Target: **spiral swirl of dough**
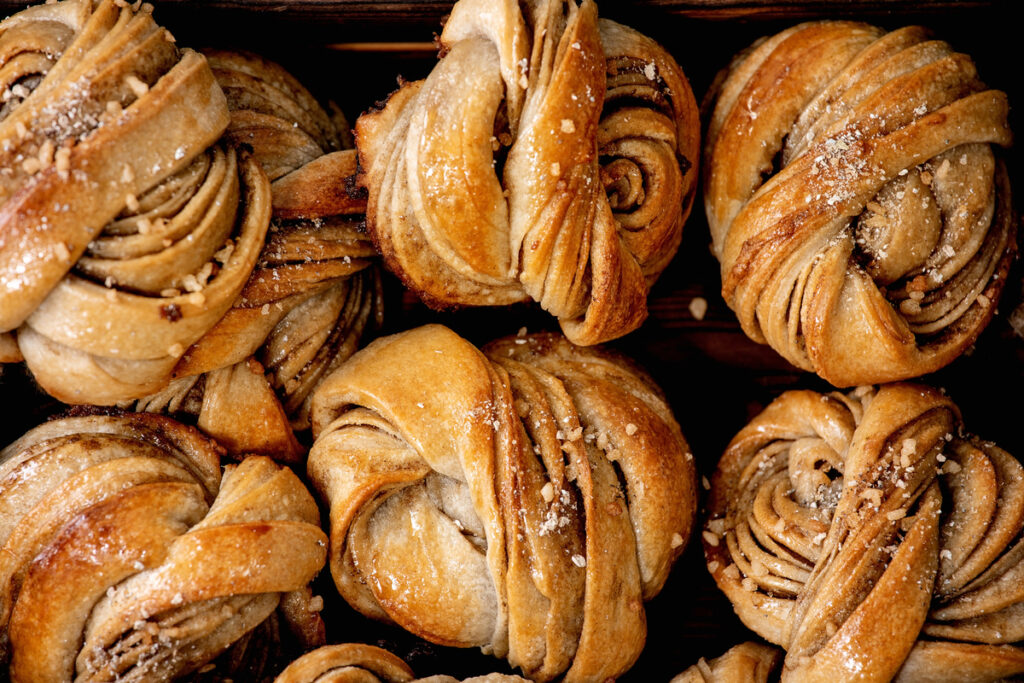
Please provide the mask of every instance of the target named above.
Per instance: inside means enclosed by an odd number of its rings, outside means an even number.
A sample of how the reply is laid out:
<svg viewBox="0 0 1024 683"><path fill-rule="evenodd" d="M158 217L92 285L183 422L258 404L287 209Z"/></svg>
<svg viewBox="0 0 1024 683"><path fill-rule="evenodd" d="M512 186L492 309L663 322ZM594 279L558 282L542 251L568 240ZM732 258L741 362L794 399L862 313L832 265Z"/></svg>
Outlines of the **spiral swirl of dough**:
<svg viewBox="0 0 1024 683"><path fill-rule="evenodd" d="M276 612L304 637L306 647L323 644L323 628L307 586L326 561L326 537L319 527L319 513L311 495L293 473L258 455L220 470L221 447L195 430L162 416L130 413L62 418L36 428L0 453L0 653L9 662L11 680L170 680L201 668Z"/></svg>
<svg viewBox="0 0 1024 683"><path fill-rule="evenodd" d="M312 390L324 376L351 356L367 331L380 323L382 295L373 245L360 227L366 200L345 190L346 180L356 173L355 149L342 147L350 142L347 125L338 113L332 118L294 77L278 65L244 52L206 51L212 68L228 99L232 117L225 139L252 150L252 155L271 180L273 215L265 243L242 291L226 314L183 354L173 370L173 382L133 404L139 409L195 418L199 427L227 447L232 454L259 452L280 461L295 462L305 454L292 430L308 429Z"/></svg>
<svg viewBox="0 0 1024 683"><path fill-rule="evenodd" d="M888 33L860 23L830 21L801 24L758 43L733 63L722 86L708 131L705 203L715 252L721 263L724 296L750 338L768 344L796 366L815 372L838 387L885 382L922 375L944 366L969 347L992 316L1014 251L1014 230L1007 175L991 146L1010 144L1005 93L985 88L970 58L913 26Z"/></svg>
<svg viewBox="0 0 1024 683"><path fill-rule="evenodd" d="M1 112L0 193L0 331L16 330L19 349L42 387L67 402L108 403L161 388L183 352L224 314L241 291L258 256L270 215L270 187L255 161L229 148L215 145L228 123L227 102L204 56L176 46L173 37L153 21L151 6L132 7L115 1L69 0L27 9L0 23L0 85L6 92Z"/></svg>
<svg viewBox="0 0 1024 683"><path fill-rule="evenodd" d="M368 189L367 224L389 268L428 303L440 307L463 305L500 305L532 298L558 318L570 342L587 345L623 336L645 319L647 290L676 252L695 191L699 127L695 102L686 78L670 55L650 39L613 21L599 20L593 1L544 0L522 4L512 0L459 0L441 34L443 57L425 80L402 85L381 110L360 117L356 127L362 173L359 181Z"/></svg>
<svg viewBox="0 0 1024 683"><path fill-rule="evenodd" d="M354 356L316 390L313 403L314 443L307 466L312 482L331 509L331 571L342 597L364 614L395 623L435 643L484 649L521 667L530 679L549 680L564 673L567 681L603 680L628 670L641 651L647 633L642 602L658 593L687 539L695 511L694 467L687 445L660 392L645 375L623 359L598 348L576 347L557 335L531 335L500 340L480 351L445 327L428 326L375 341Z"/></svg>
<svg viewBox="0 0 1024 683"><path fill-rule="evenodd" d="M1024 550L1024 468L1016 459L990 442L963 435L957 408L944 394L923 386L896 384L825 395L807 391L785 392L731 441L713 478L704 543L709 569L745 624L767 640L787 649L783 680L840 679L854 675L865 680L995 680L1024 673L1024 650L1015 644L1024 639L1022 557Z"/></svg>

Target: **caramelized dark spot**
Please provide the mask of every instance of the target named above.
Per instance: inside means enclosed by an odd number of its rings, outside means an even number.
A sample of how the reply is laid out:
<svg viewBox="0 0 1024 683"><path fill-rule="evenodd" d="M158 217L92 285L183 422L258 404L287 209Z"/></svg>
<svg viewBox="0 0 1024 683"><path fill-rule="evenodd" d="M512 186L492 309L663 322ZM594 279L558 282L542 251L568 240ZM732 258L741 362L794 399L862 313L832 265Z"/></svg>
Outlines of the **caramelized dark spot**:
<svg viewBox="0 0 1024 683"><path fill-rule="evenodd" d="M176 322L182 318L181 308L176 304L166 304L160 308L160 313L161 317L171 322Z"/></svg>

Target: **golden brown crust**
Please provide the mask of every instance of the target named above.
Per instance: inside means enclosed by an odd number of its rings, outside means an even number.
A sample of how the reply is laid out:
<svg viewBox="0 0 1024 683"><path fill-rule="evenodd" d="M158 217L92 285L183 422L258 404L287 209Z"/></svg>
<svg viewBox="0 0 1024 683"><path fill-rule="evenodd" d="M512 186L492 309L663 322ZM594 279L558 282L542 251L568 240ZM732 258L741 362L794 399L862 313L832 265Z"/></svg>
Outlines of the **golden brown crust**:
<svg viewBox="0 0 1024 683"><path fill-rule="evenodd" d="M601 680L622 674L638 656L646 635L642 602L659 591L687 539L695 511L694 467L686 442L656 386L616 355L597 349L576 347L557 335L532 335L500 340L480 351L442 326L427 326L374 342L325 380L314 396L313 426L316 439L308 465L309 476L331 507L331 572L343 597L366 615L393 621L434 643L479 647L510 660L534 679Z"/></svg>
<svg viewBox="0 0 1024 683"><path fill-rule="evenodd" d="M137 12L107 0L94 7L90 0L71 0L55 7L35 8L0 24L0 35L12 30L31 44L37 29L49 35L58 23L63 28L64 40L32 46L44 53L56 49L59 59L38 64L35 74L16 69L4 73L17 81L3 84L3 88L25 87L26 78L42 76L35 88L13 107L6 105L0 135L6 142L0 164L9 171L0 188L0 270L6 274L0 328L9 331L21 324L65 276L95 236L126 207L126 196L136 197L188 165L218 138L227 124L227 104L203 57L189 50L180 51L152 19L149 7ZM13 67L24 56L6 54ZM87 90L78 79L91 77ZM25 258L32 258L33 268L24 268Z"/></svg>
<svg viewBox="0 0 1024 683"><path fill-rule="evenodd" d="M278 675L274 683L313 683L317 681L352 681L363 680L369 683L408 683L414 679L413 672L402 659L383 649L374 646L352 643L323 646L306 654L293 662Z"/></svg>
<svg viewBox="0 0 1024 683"><path fill-rule="evenodd" d="M242 291L259 256L270 219L270 184L254 160L229 149L213 148L207 172L192 187L192 199L173 215L163 217L162 230L183 238L164 248L161 233L152 236L135 231L125 234L114 233L93 242L97 248L83 264L101 277L98 282L83 269L66 275L18 331L18 341L29 367L44 390L67 403L109 404L146 395L165 386L182 354L225 315ZM177 269L181 259L198 259L200 264L193 273ZM155 247L156 251L139 253L137 243L156 239L140 249ZM205 242L193 252L189 249L195 242ZM136 215L135 220L159 220Z"/></svg>
<svg viewBox="0 0 1024 683"><path fill-rule="evenodd" d="M343 117L329 115L297 80L277 65L251 54L211 50L204 55L176 47L173 37L153 22L150 7L105 1L69 0L17 14L0 25L5 47L0 56L0 85L8 92L0 109L0 136L5 137L0 198L0 272L5 274L0 331L18 326L17 335L3 333L0 363L24 359L44 390L65 402L125 405L140 398L146 407L202 403L205 388L217 388L199 419L238 454L257 451L294 462L302 453L289 425L308 426L308 397L319 378L353 351L362 334L379 316L380 291L377 273L362 272L373 262L373 246L358 226L364 201L346 191L355 165L355 151L339 149L348 136ZM253 371L255 361L264 364L267 377ZM191 376L216 371L209 382ZM281 203L271 226L274 201Z"/></svg>
<svg viewBox="0 0 1024 683"><path fill-rule="evenodd" d="M681 69L659 45L631 29L598 17L594 2L552 2L521 11L518 3L462 0L454 8L441 37L445 55L425 81L404 84L381 110L364 115L356 122L362 185L368 189L367 224L388 266L431 306L500 305L532 298L558 318L571 342L590 345L618 337L638 327L646 316L647 290L675 253L695 190L699 127L695 100Z"/></svg>
<svg viewBox="0 0 1024 683"><path fill-rule="evenodd" d="M203 430L217 438L234 454L258 452L284 462L296 462L305 454L291 430L308 428L309 397L321 378L351 355L368 330L379 324L382 297L373 246L359 226L365 201L350 196L346 189L355 170L355 150L335 150L345 136L307 90L279 66L250 54L207 50L217 78L228 94L233 120L226 137L253 150L253 156L274 180L271 184L274 217L258 258L240 295L222 318L185 352L173 369L174 380L164 389L137 402L138 409L192 415ZM305 141L298 157L283 149L282 130L288 136L299 136Z"/></svg>
<svg viewBox="0 0 1024 683"><path fill-rule="evenodd" d="M764 41L735 61L722 85L708 131L705 201L715 252L721 262L724 296L750 338L769 344L794 365L815 372L839 387L920 376L944 366L970 346L991 317L1014 252L1014 222L1006 173L991 147L1010 144L1005 94L984 88L970 59L914 26L889 33L860 23L828 21L801 24Z"/></svg>
<svg viewBox="0 0 1024 683"><path fill-rule="evenodd" d="M702 658L694 665L672 679L671 683L766 683L781 659L781 651L773 647L748 641L732 647L720 657L707 661Z"/></svg>
<svg viewBox="0 0 1024 683"><path fill-rule="evenodd" d="M1016 459L989 442L964 436L956 406L940 392L918 385L896 384L827 395L806 391L784 393L733 438L714 475L708 507L710 519L703 534L707 566L743 621L763 637L787 650L784 672L786 680L818 680L856 675L872 680L936 680L951 660L964 680L995 680L1024 673L1024 653L1012 644L1024 638L1020 618L1021 531L1024 527L1024 469Z"/></svg>
<svg viewBox="0 0 1024 683"><path fill-rule="evenodd" d="M270 616L285 595L292 604L280 613L288 619L302 603L309 612L313 601L306 587L325 562L326 544L315 502L295 475L262 457L253 456L220 472L221 448L195 430L161 416L142 414L112 414L60 419L36 428L0 453L0 655L10 661L12 680L29 678L107 680L116 674L126 680L178 678L206 664ZM309 639L307 647L322 643L323 627L300 627Z"/></svg>

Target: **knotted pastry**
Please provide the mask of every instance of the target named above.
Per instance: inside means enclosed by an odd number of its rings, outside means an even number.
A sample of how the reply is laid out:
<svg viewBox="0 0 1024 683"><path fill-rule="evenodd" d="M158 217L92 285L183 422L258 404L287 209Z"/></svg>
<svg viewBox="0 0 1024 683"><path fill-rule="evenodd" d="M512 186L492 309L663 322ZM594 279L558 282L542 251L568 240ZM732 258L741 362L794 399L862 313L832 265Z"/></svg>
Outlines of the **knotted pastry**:
<svg viewBox="0 0 1024 683"><path fill-rule="evenodd" d="M312 683L317 682L362 683L458 683L458 679L443 675L416 678L411 668L400 658L384 649L368 645L348 643L324 646L304 655L291 664L276 678L274 683ZM467 679L462 683L527 683L526 679L500 674L488 674Z"/></svg>
<svg viewBox="0 0 1024 683"><path fill-rule="evenodd" d="M647 290L676 252L695 191L699 127L696 105L686 78L670 55L653 41L627 27L598 18L595 2L568 0L462 0L455 5L440 38L443 57L426 80L403 84L381 110L361 116L356 125L362 183L368 190L367 225L389 268L432 306L501 305L532 298L558 318L567 337L575 343L589 345L621 336L638 327L645 317Z"/></svg>
<svg viewBox="0 0 1024 683"><path fill-rule="evenodd" d="M273 216L266 242L240 296L223 318L183 355L173 371L176 379L160 391L137 402L138 409L193 415L199 427L235 453L260 452L284 461L295 461L304 453L291 429L309 429L308 412L314 386L353 353L366 331L380 320L381 294L378 270L371 267L375 250L360 226L365 201L345 193L345 179L356 173L355 149L338 149L351 138L344 118L331 118L302 85L281 67L251 54L206 51L212 67L228 98L232 119L225 137L248 148L272 181Z"/></svg>
<svg viewBox="0 0 1024 683"><path fill-rule="evenodd" d="M0 296L0 330L18 329L18 346L39 382L48 392L65 401L104 403L162 388L183 352L225 313L243 288L262 246L270 213L270 186L254 160L216 142L229 121L226 100L203 56L177 47L169 33L154 23L149 5L137 10L112 0L67 0L27 9L0 23L0 84L10 95L0 112L3 179L0 183L0 267L4 284Z"/></svg>
<svg viewBox="0 0 1024 683"><path fill-rule="evenodd" d="M643 602L658 593L688 537L695 509L694 468L689 450L663 397L647 376L620 357L598 349L578 348L557 335L543 334L501 339L481 351L442 326L427 326L372 342L323 382L314 394L312 417L315 438L308 462L309 477L330 508L330 568L339 591L350 604L366 615L393 622L434 643L481 648L520 667L531 680L549 680L565 672L566 681L604 680L628 670L642 649L646 633Z"/></svg>
<svg viewBox="0 0 1024 683"><path fill-rule="evenodd" d="M671 683L766 683L780 660L780 651L773 647L749 641L730 648L725 654L708 662L702 658L694 665L672 679Z"/></svg>
<svg viewBox="0 0 1024 683"><path fill-rule="evenodd" d="M170 680L201 668L276 613L306 649L323 643L323 626L317 611L322 601L312 596L307 586L325 562L326 544L315 502L295 474L258 455L220 470L221 448L195 430L160 415L122 414L64 418L35 428L0 454L0 660L9 661L11 680Z"/></svg>
<svg viewBox="0 0 1024 683"><path fill-rule="evenodd" d="M714 475L708 507L710 517L703 535L708 568L744 623L767 640L786 649L783 680L820 680L993 681L1024 673L1024 649L1015 644L1024 639L1024 562L1024 467L1013 457L990 442L963 435L958 409L944 394L923 386L896 384L874 390L866 386L849 393L785 392L731 441Z"/></svg>
<svg viewBox="0 0 1024 683"><path fill-rule="evenodd" d="M795 366L815 372L838 387L920 376L946 365L972 344L993 314L1014 250L1014 227L1006 172L991 146L1010 144L1005 93L985 89L971 60L914 26L889 33L864 24L834 21L802 24L758 43L733 63L722 86L708 130L705 203L716 257L721 261L723 295L749 337L769 344Z"/></svg>
<svg viewBox="0 0 1024 683"><path fill-rule="evenodd" d="M20 13L0 25L0 73L10 94L1 112L0 132L38 156L20 163L0 212L0 266L8 298L0 301L0 330L17 329L18 354L9 351L10 335L0 340L0 356L9 361L22 355L42 388L65 402L111 404L169 392L146 404L164 407L194 388L202 372L223 369L208 404L233 406L236 412L208 409L203 424L239 454L255 450L294 459L300 451L288 422L308 423L308 395L331 361L349 355L373 314L378 297L375 273L352 277L367 267L374 248L357 227L364 201L350 198L343 179L355 173L355 152L340 150L346 135L294 78L278 66L251 55L211 51L209 58L177 48L169 34L154 23L146 6L135 12L121 3L68 0ZM50 263L22 276L40 248L59 255L60 269ZM167 388L175 377L190 377L186 383ZM250 358L262 346L261 368ZM288 405L280 407L275 388ZM277 217L268 240L272 212Z"/></svg>

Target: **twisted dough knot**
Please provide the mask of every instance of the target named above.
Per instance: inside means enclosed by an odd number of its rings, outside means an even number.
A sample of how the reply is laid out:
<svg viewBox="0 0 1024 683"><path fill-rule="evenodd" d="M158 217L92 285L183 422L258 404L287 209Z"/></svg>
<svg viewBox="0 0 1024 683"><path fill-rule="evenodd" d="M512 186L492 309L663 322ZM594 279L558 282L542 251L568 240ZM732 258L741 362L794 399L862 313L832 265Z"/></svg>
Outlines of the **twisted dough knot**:
<svg viewBox="0 0 1024 683"><path fill-rule="evenodd" d="M535 335L499 340L481 352L445 327L429 326L376 341L354 356L315 391L313 406L314 443L307 466L312 482L330 506L332 575L342 596L363 614L392 621L430 641L453 646L478 646L521 667L532 680L548 680L568 670L566 681L602 680L623 673L638 657L646 635L642 601L657 594L689 534L695 509L694 467L688 448L660 392L647 377L623 359L600 350L576 347L556 335Z"/></svg>
<svg viewBox="0 0 1024 683"><path fill-rule="evenodd" d="M432 306L501 305L533 298L559 319L566 336L576 344L593 344L620 336L638 327L646 315L646 292L676 251L695 190L699 127L696 106L687 80L670 55L645 36L608 20L598 20L595 3L569 1L461 0L453 9L441 37L443 57L426 80L403 84L382 110L360 117L356 126L362 172L359 181L368 189L367 224L389 268Z"/></svg>
<svg viewBox="0 0 1024 683"><path fill-rule="evenodd" d="M246 53L206 52L233 109L226 137L252 148L254 156L272 180L274 218L255 267L233 307L178 361L168 387L137 402L140 409L196 416L198 426L235 453L260 452L285 461L296 461L304 454L291 429L308 429L312 391L319 381L353 353L366 330L379 322L381 310L379 273L373 265L374 247L359 226L365 202L345 192L343 179L355 173L355 149L335 149L351 139L343 117L330 118L307 90L279 66Z"/></svg>
<svg viewBox="0 0 1024 683"><path fill-rule="evenodd" d="M962 435L957 407L940 392L924 387L896 383L875 391L865 387L846 395L795 391L784 394L733 438L713 478L704 543L709 569L742 620L762 637L787 649L783 679L800 680L844 679L930 681L949 680L987 681L1024 673L1024 650L1011 644L1024 639L1022 537L1024 522L1024 469L1017 460L991 443Z"/></svg>
<svg viewBox="0 0 1024 683"><path fill-rule="evenodd" d="M442 674L418 679L404 660L385 650L369 645L348 643L324 646L304 655L291 664L275 679L274 683L313 683L317 681L358 681L368 683L458 683L457 679ZM467 679L462 683L526 683L526 679L499 674L489 674Z"/></svg>
<svg viewBox="0 0 1024 683"><path fill-rule="evenodd" d="M970 59L913 27L890 32L851 22L823 22L798 25L758 44L733 64L721 89L708 132L706 206L715 252L721 262L724 296L750 338L767 343L796 366L813 371L837 386L891 381L925 374L944 366L969 346L991 318L1014 250L1014 230L1006 173L990 146L1010 144L1005 94L984 88Z"/></svg>
<svg viewBox="0 0 1024 683"><path fill-rule="evenodd" d="M325 563L326 545L314 499L291 471L257 455L220 471L220 447L194 430L161 416L128 414L66 418L39 426L0 453L0 656L11 656L11 680L169 680L201 668L270 617L277 609L306 648L323 643L323 627L307 585Z"/></svg>
<svg viewBox="0 0 1024 683"><path fill-rule="evenodd" d="M305 89L280 67L251 55L211 52L209 58L176 48L170 35L153 23L148 6L137 12L108 1L69 0L18 14L0 25L0 39L10 49L0 54L0 72L11 92L0 127L12 155L40 154L15 168L0 214L0 272L5 273L0 331L18 326L17 345L37 380L49 393L66 402L114 404L165 391L170 380L244 363L217 386L232 385L231 376L245 378L232 397L249 396L250 415L262 416L246 434L273 433L271 449L253 441L229 444L236 450L281 451L294 458L300 450L288 425L288 415L305 422L311 388L333 359L348 354L372 316L377 297L376 274L355 275L369 266L373 248L348 215L363 212L363 202L347 196L342 179L355 173L355 152L340 150L346 135ZM272 377L248 360L268 339L264 362ZM8 335L0 347L3 360L14 360ZM25 264L39 255L46 263L26 274ZM283 411L273 393L278 388L289 405ZM267 241L272 209L277 222Z"/></svg>
<svg viewBox="0 0 1024 683"><path fill-rule="evenodd" d="M255 162L214 144L229 122L226 101L204 57L176 47L172 36L153 21L150 6L136 11L112 1L68 0L25 10L0 23L0 39L6 47L0 59L3 86L11 93L0 126L4 173L0 186L0 271L4 275L0 301L0 331L17 328L20 350L42 386L62 400L105 403L160 388L184 350L225 313L241 290L258 255L270 213L270 188Z"/></svg>

